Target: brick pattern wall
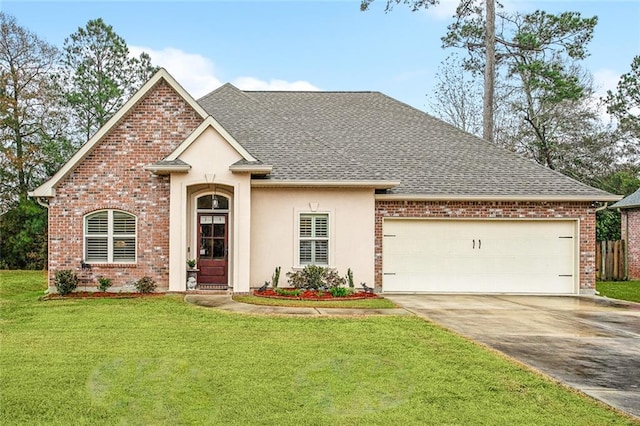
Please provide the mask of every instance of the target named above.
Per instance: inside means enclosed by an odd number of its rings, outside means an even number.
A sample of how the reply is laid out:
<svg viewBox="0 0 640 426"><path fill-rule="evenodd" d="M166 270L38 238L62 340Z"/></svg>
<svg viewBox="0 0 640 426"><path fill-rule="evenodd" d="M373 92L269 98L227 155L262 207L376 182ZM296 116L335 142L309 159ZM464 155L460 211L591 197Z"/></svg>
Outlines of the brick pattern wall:
<svg viewBox="0 0 640 426"><path fill-rule="evenodd" d="M628 253L627 258L628 266L627 264L628 279L632 280L636 280L640 279L640 209L630 209L628 210L622 210L622 224L621 235L622 239L626 240Z"/></svg>
<svg viewBox="0 0 640 426"><path fill-rule="evenodd" d="M55 197L50 200L49 215L49 266L50 286L55 286L52 281L55 271L63 269L75 270L88 290L94 290L97 284L96 277L101 275L112 278L114 288L126 285L144 276L150 276L156 281L159 290L168 289L169 233L169 176L156 176L144 170L144 166L164 158L200 124L203 119L162 79L94 148L75 170L58 184ZM80 266L83 259L83 219L86 214L99 209L118 209L137 215L137 261L135 265L124 264L92 265L91 270L82 271Z"/></svg>
<svg viewBox="0 0 640 426"><path fill-rule="evenodd" d="M576 202L440 202L418 201L386 201L376 200L375 231L375 284L379 289L382 285L382 231L383 217L450 218L525 219L556 218L579 219L580 227L580 251L579 255L580 265L580 289L595 289L595 210L590 207L590 203Z"/></svg>

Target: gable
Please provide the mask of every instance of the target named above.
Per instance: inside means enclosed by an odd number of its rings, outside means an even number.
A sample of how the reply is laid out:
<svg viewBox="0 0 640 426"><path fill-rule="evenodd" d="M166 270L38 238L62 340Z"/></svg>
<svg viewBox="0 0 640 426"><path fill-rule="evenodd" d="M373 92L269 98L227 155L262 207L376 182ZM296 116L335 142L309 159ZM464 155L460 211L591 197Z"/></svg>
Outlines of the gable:
<svg viewBox="0 0 640 426"><path fill-rule="evenodd" d="M208 115L202 108L164 69L160 69L133 97L129 99L121 109L63 165L54 176L28 195L35 197L51 197L55 195L55 188L78 167L93 154L97 147L112 134L117 133L120 140L150 145L160 156L156 161L168 154ZM103 161L115 161L109 153L104 153ZM165 143L168 147L159 147ZM132 129L137 129L137 133Z"/></svg>

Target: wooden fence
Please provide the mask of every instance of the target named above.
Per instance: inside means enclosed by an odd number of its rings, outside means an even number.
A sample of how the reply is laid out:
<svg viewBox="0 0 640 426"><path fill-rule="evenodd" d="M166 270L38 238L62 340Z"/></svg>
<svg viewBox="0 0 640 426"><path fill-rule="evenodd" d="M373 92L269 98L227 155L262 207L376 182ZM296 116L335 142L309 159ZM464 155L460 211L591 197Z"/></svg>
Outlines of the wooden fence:
<svg viewBox="0 0 640 426"><path fill-rule="evenodd" d="M605 281L614 280L624 280L627 278L626 273L626 240L618 240L616 241L600 241L596 243L596 279Z"/></svg>

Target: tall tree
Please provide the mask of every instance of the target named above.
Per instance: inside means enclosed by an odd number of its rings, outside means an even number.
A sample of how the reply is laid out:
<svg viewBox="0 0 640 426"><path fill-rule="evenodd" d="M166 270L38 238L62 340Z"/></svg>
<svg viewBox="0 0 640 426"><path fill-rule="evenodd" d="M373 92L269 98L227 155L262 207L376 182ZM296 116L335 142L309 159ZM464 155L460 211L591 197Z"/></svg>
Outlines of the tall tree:
<svg viewBox="0 0 640 426"><path fill-rule="evenodd" d="M484 32L481 33L483 39L483 43L485 55L484 68L484 82L483 99L482 122L483 130L482 134L483 138L490 141L494 141L495 86L496 76L496 60L495 53L496 49L495 22L495 13L496 0L483 0L484 4L484 15L486 18L484 24ZM409 5L414 12L424 8L425 9L438 4L440 0L387 0L385 11L390 12L395 4L404 4ZM461 0L456 13L459 18L466 15L472 10L479 16L482 16L482 8L476 4L475 0ZM361 0L360 7L362 11L366 11L374 0Z"/></svg>
<svg viewBox="0 0 640 426"><path fill-rule="evenodd" d="M89 20L84 28L80 28L64 41L63 70L59 75L59 81L67 102L74 112L75 121L79 132L78 136L83 142L87 140L114 114L121 108L126 101L157 69L151 65L150 57L144 52L137 58L130 56L128 47L124 39L115 33L112 26L106 24L102 19Z"/></svg>
<svg viewBox="0 0 640 426"><path fill-rule="evenodd" d="M632 62L630 71L622 75L617 85L616 92L608 91L606 101L608 113L612 114L618 121L618 134L623 144L623 157L632 162L640 166L640 56L635 56Z"/></svg>
<svg viewBox="0 0 640 426"><path fill-rule="evenodd" d="M582 18L578 12L566 12L556 15L540 11L526 14L510 13L501 10L495 14L497 20L495 41L497 66L505 69L509 84L517 88L521 95L511 104L525 124L532 141L527 149L538 162L554 169L554 141L549 134L554 120L553 111L569 103L583 101L589 93L580 78L580 72L574 63L587 56L586 45L591 39L598 18ZM484 31L486 24L480 3L470 0L458 9L457 20L449 26L448 34L443 38L443 46L464 48L470 54L464 64L469 70L479 73L484 70L487 57Z"/></svg>
<svg viewBox="0 0 640 426"><path fill-rule="evenodd" d="M59 98L51 79L51 74L58 64L59 51L30 31L20 26L13 17L0 12L0 165L0 259L0 268L43 268L46 261L46 236L47 214L45 209L27 197L27 193L55 171L70 155L73 147L64 136L66 127L65 111L59 104Z"/></svg>
<svg viewBox="0 0 640 426"><path fill-rule="evenodd" d="M0 161L2 165L0 172L0 212L5 211L21 199L26 199L28 191L38 184L64 161L72 148L64 136L65 125L64 112L57 102L58 98L50 77L58 62L59 52L55 47L38 38L35 34L18 25L13 17L0 12Z"/></svg>

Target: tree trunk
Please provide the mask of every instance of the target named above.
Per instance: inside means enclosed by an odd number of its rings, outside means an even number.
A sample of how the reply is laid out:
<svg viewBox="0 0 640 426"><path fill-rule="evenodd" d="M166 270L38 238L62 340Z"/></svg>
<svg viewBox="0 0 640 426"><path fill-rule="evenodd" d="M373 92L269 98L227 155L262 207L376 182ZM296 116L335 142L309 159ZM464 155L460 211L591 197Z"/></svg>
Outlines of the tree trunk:
<svg viewBox="0 0 640 426"><path fill-rule="evenodd" d="M486 10L485 39L486 55L484 75L483 117L483 139L494 142L494 97L495 75L496 58L495 57L495 0L486 0Z"/></svg>

